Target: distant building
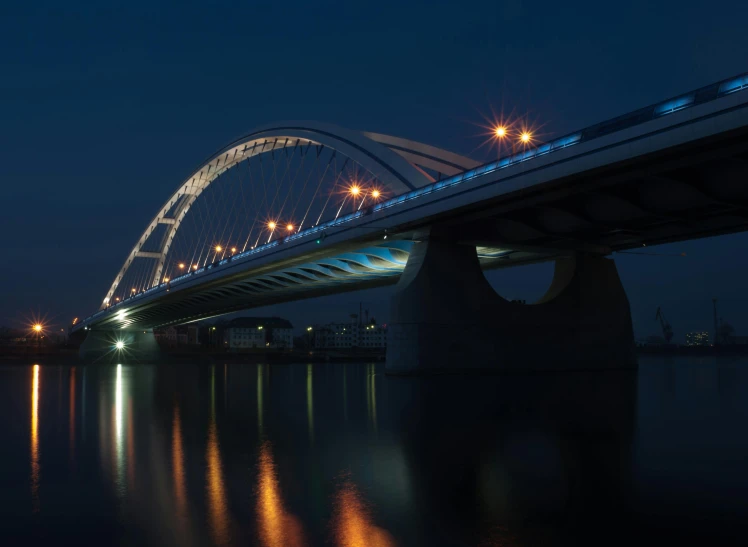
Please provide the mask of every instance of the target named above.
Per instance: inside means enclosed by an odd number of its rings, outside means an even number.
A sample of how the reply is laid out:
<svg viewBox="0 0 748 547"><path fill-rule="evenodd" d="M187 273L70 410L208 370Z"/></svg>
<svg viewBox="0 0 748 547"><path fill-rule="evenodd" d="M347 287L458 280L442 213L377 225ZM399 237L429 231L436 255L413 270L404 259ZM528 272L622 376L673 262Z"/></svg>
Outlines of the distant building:
<svg viewBox="0 0 748 547"><path fill-rule="evenodd" d="M7 327L0 327L0 345L24 345L31 344L34 340L32 336L25 331Z"/></svg>
<svg viewBox="0 0 748 547"><path fill-rule="evenodd" d="M235 319L226 324L223 330L223 337L224 347L230 350L238 350L256 348L270 348L293 349L293 326L288 320L276 317L244 317Z"/></svg>
<svg viewBox="0 0 748 547"><path fill-rule="evenodd" d="M691 332L686 334L686 346L707 346L710 344L709 333L707 332Z"/></svg>
<svg viewBox="0 0 748 547"><path fill-rule="evenodd" d="M345 323L332 323L313 327L313 345L315 349L348 349L352 348L373 349L384 349L386 345L386 325L378 325L373 320L368 324L360 324L355 322Z"/></svg>
<svg viewBox="0 0 748 547"><path fill-rule="evenodd" d="M198 326L194 324L187 325L171 326L161 329L154 329L154 335L161 344L170 347L193 345L199 345L199 330Z"/></svg>

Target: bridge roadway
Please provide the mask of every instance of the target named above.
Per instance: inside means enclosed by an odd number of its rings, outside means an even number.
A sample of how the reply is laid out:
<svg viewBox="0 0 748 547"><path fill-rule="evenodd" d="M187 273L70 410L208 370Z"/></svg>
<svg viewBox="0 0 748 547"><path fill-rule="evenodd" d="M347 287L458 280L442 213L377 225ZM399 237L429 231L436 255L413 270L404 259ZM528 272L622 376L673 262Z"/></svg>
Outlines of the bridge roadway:
<svg viewBox="0 0 748 547"><path fill-rule="evenodd" d="M394 301L387 364L392 372L414 368L451 368L469 350L461 343L452 344L446 364L427 365L445 360L423 348L454 331L469 336L478 321L514 333L512 326L485 317L478 302L467 314L462 303L477 299L477 294L462 294L473 269L482 302L494 302L495 312L522 326L567 324L573 307L575 329L563 335L600 348L612 334L591 335L584 316L605 323L600 311L589 314L581 303L595 292L584 288L598 286L602 294L617 294L609 313L626 318L617 330L626 357L612 360L621 366L634 361L627 349L633 345L627 301L611 260L601 258L615 251L746 230L748 221L748 76L739 76L671 99L410 191L369 208L207 266L93 314L73 328L98 331L143 330L191 321L257 306L399 282ZM547 296L534 306L518 307L486 291L480 270L546 260L556 260L556 276ZM502 355L509 361L522 355L488 341L474 357L477 364L492 360L490 355ZM415 325L428 323L441 337L426 336ZM413 289L425 275L430 288ZM557 339L545 345L558 349L566 343ZM407 302L412 309L431 310L417 313L397 304ZM428 306L425 301L439 301L444 305ZM547 314L560 306L567 310ZM498 337L486 331L486 340ZM602 358L592 353L589 362Z"/></svg>

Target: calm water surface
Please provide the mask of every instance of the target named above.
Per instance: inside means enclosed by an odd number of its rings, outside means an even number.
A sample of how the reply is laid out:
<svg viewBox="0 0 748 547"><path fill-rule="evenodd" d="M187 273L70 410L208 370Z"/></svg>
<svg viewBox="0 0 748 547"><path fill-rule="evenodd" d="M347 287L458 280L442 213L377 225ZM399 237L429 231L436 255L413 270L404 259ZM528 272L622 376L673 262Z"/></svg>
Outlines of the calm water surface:
<svg viewBox="0 0 748 547"><path fill-rule="evenodd" d="M639 373L410 378L386 377L380 364L158 366L33 366L0 368L0 545L208 545L309 546L496 546L611 544L745 545L748 531L748 360L643 358Z"/></svg>

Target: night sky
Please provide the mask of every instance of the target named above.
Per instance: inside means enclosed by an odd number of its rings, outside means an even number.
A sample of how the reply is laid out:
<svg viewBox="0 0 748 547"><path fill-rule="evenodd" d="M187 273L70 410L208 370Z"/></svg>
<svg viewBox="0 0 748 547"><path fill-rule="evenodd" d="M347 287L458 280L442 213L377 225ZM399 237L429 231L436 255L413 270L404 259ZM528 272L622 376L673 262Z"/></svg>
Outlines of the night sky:
<svg viewBox="0 0 748 547"><path fill-rule="evenodd" d="M45 315L61 326L96 309L129 250L160 205L202 159L259 124L288 119L308 119L405 137L487 160L493 156L480 146L483 119L494 109L512 111L542 126L543 136L560 135L711 82L748 70L748 2L726 1L709 4L677 1L587 2L441 2L423 2L173 2L106 2L107 6L74 2L2 2L0 6L0 231L3 240L0 273L0 325L20 326L33 314ZM712 330L711 298L719 298L720 314L742 334L748 334L748 233L651 248L652 252L687 253L687 257L615 255L630 300L637 338L656 333L655 309L662 305L680 341L689 330ZM381 320L387 320L389 288L292 303L251 313L284 315L298 326L348 317L361 301ZM549 264L487 274L503 297L532 299L544 293L553 272Z"/></svg>

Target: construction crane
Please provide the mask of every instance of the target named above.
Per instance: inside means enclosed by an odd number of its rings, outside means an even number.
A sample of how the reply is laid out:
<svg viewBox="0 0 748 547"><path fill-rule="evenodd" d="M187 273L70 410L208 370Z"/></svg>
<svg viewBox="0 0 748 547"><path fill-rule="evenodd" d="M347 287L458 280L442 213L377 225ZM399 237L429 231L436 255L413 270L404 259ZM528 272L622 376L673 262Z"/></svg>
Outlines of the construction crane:
<svg viewBox="0 0 748 547"><path fill-rule="evenodd" d="M661 307L658 307L656 313L655 320L659 320L660 322L665 342L669 344L673 336L673 331L671 326L665 317L662 311Z"/></svg>

